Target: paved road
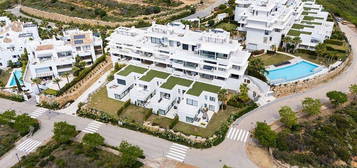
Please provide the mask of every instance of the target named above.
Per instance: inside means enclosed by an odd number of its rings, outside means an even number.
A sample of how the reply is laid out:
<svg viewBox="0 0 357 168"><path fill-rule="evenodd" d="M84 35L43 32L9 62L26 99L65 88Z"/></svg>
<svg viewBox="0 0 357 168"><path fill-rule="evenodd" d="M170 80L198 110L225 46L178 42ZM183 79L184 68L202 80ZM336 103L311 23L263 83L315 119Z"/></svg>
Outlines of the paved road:
<svg viewBox="0 0 357 168"><path fill-rule="evenodd" d="M22 13L21 13L20 9L20 5L18 5L15 7L7 10L7 11L18 17L20 16L23 17L32 19L40 25L43 21L40 19L26 15ZM51 22L48 22L49 26L54 27L55 27L55 23Z"/></svg>
<svg viewBox="0 0 357 168"><path fill-rule="evenodd" d="M138 145L143 149L148 159L152 159L162 157L171 157L177 160L182 160L187 163L204 168L220 168L225 164L235 168L253 168L257 166L249 160L245 151L245 137L242 135L247 135L247 132L255 127L255 122L260 121L273 122L279 118L277 110L284 105L288 105L296 109L300 107L300 103L303 98L309 97L319 98L326 102L325 92L333 90L347 91L350 84L357 83L357 79L355 75L357 71L357 63L352 60L352 65L344 72L333 80L315 87L305 92L278 99L270 104L261 107L249 113L238 120L232 125L230 138L226 138L224 142L217 146L209 149L186 149L166 140L145 134L106 124L97 123L92 120L69 115L61 113L49 115L48 112L41 113L41 115L36 115L41 122L42 126L38 133L38 137L32 138L39 141L43 144L50 138L52 126L48 126L57 121L66 121L71 124L76 125L77 129L100 133L106 140L107 144L117 146L122 140L126 140L130 143ZM12 102L4 99L0 99L0 112L9 108L15 109L20 113L27 112L33 115L39 108L27 103L22 103ZM341 25L341 29L345 32L352 45L353 55L354 61L357 57L357 32L354 32L345 25ZM5 161L14 164L18 161L13 155L13 150L7 154L11 157ZM246 141L252 141L248 137Z"/></svg>
<svg viewBox="0 0 357 168"><path fill-rule="evenodd" d="M184 18L178 20L184 20L198 18L202 18L207 16L211 14L211 13L214 9L215 8L222 4L226 3L228 1L224 0L215 0L217 1L206 8L196 12L197 13L195 13Z"/></svg>

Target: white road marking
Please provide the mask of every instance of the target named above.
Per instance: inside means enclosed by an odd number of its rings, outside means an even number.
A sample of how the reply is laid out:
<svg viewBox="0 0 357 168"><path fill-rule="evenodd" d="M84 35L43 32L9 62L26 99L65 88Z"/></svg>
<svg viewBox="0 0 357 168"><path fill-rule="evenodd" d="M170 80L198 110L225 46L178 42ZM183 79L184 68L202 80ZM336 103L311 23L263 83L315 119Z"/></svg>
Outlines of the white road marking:
<svg viewBox="0 0 357 168"><path fill-rule="evenodd" d="M247 140L249 136L249 131L243 130L244 129L240 129L233 127L231 127L228 131L226 138L236 141L244 142L244 144Z"/></svg>
<svg viewBox="0 0 357 168"><path fill-rule="evenodd" d="M30 114L29 116L32 118L36 118L40 116L48 110L43 108L39 108L37 109Z"/></svg>
<svg viewBox="0 0 357 168"><path fill-rule="evenodd" d="M83 132L88 133L93 133L97 132L99 128L103 125L103 123L96 121L92 121L92 122L88 124L88 125L83 131Z"/></svg>
<svg viewBox="0 0 357 168"><path fill-rule="evenodd" d="M27 139L15 148L18 150L28 153L32 152L32 151L38 147L41 143L40 141L35 140L28 138L30 139Z"/></svg>
<svg viewBox="0 0 357 168"><path fill-rule="evenodd" d="M186 156L186 153L189 148L189 147L182 145L174 143L170 148L168 154L167 152L166 157L171 159L176 160L180 162L183 162Z"/></svg>

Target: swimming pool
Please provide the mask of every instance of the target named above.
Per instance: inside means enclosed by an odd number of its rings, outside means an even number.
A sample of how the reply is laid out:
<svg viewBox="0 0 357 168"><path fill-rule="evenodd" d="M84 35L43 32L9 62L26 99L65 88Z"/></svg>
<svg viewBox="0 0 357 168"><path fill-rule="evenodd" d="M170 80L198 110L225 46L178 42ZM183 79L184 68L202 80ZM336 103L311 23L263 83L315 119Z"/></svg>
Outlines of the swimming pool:
<svg viewBox="0 0 357 168"><path fill-rule="evenodd" d="M18 70L15 70L13 71L11 76L9 80L9 87L16 86L16 83L14 75L16 75L16 76L19 81L21 85L23 85L22 76L22 71L17 69Z"/></svg>
<svg viewBox="0 0 357 168"><path fill-rule="evenodd" d="M268 74L266 74L266 76L270 82L270 83L274 84L292 81L307 77L308 76L315 74L317 72L316 70L319 66L306 61L300 61L298 63L280 68L272 70L268 70Z"/></svg>

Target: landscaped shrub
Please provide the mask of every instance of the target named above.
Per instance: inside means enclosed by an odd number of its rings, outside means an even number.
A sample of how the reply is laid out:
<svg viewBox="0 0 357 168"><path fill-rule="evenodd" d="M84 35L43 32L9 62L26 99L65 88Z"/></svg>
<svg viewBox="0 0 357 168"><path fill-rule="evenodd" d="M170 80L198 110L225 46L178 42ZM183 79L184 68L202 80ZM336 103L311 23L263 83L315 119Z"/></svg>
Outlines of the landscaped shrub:
<svg viewBox="0 0 357 168"><path fill-rule="evenodd" d="M14 101L21 102L25 101L23 96L21 95L14 94L10 93L7 94L6 92L6 94L0 91L0 98L3 98L8 99Z"/></svg>
<svg viewBox="0 0 357 168"><path fill-rule="evenodd" d="M48 88L49 89L47 89L42 92L46 95L50 95L57 96L59 92L56 90Z"/></svg>
<svg viewBox="0 0 357 168"><path fill-rule="evenodd" d="M49 109L51 109L55 110L60 109L60 104L57 102L48 102L45 101L41 102L38 106Z"/></svg>
<svg viewBox="0 0 357 168"><path fill-rule="evenodd" d="M180 116L176 115L173 120L169 126L170 129L174 128L179 121L179 117Z"/></svg>
<svg viewBox="0 0 357 168"><path fill-rule="evenodd" d="M327 44L339 45L343 45L345 43L343 41L339 40L329 39L327 39L323 42Z"/></svg>
<svg viewBox="0 0 357 168"><path fill-rule="evenodd" d="M118 109L117 114L119 117L120 115L130 104L130 99L126 101L123 105L123 106Z"/></svg>
<svg viewBox="0 0 357 168"><path fill-rule="evenodd" d="M259 55L264 53L264 50L256 50L252 52L251 51L251 55Z"/></svg>

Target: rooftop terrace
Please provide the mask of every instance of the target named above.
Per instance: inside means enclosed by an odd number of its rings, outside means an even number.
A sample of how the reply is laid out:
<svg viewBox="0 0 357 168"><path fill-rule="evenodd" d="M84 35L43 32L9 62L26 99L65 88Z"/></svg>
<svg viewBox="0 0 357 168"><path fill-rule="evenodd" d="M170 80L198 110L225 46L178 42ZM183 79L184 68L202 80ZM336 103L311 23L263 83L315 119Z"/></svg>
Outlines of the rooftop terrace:
<svg viewBox="0 0 357 168"><path fill-rule="evenodd" d="M213 93L218 93L221 87L213 85L200 82L195 82L192 87L192 88L188 90L187 94L193 95L196 96L200 96L203 91L205 91Z"/></svg>
<svg viewBox="0 0 357 168"><path fill-rule="evenodd" d="M193 82L193 81L186 79L176 77L172 76L171 76L165 83L161 85L161 88L170 89L171 89L177 85L179 85L189 87Z"/></svg>
<svg viewBox="0 0 357 168"><path fill-rule="evenodd" d="M159 71L154 70L150 70L150 71L145 74L145 75L140 78L140 80L144 81L149 82L156 77L158 78L165 79L171 74Z"/></svg>
<svg viewBox="0 0 357 168"><path fill-rule="evenodd" d="M129 65L127 66L122 70L117 73L119 75L123 76L127 76L131 73L134 72L142 74L144 74L148 69L132 65Z"/></svg>

